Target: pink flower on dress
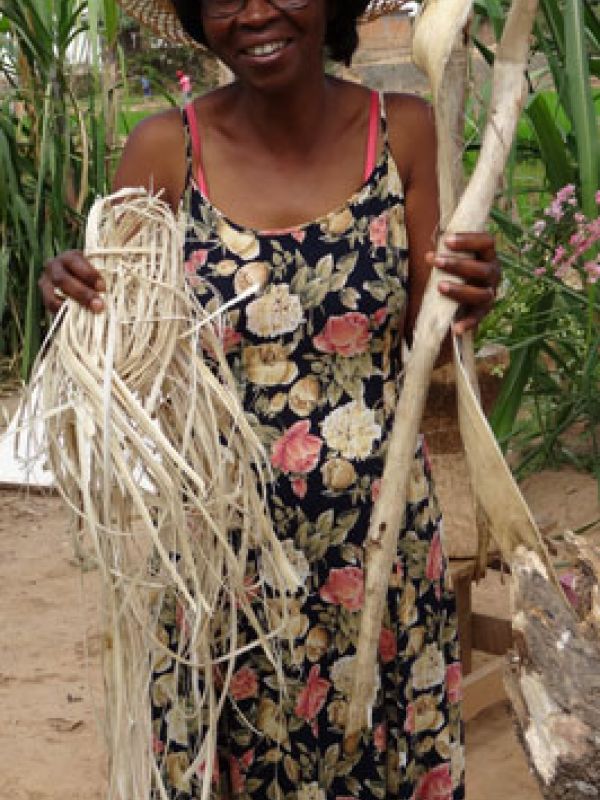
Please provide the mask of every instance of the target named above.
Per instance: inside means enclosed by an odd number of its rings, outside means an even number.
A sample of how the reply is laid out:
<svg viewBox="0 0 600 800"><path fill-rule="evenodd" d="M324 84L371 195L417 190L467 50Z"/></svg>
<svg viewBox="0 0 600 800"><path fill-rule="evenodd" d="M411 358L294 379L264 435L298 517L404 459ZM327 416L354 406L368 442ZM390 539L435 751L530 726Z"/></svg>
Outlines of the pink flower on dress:
<svg viewBox="0 0 600 800"><path fill-rule="evenodd" d="M152 750L155 755L159 755L164 752L165 746L164 742L163 742L155 735L153 735L152 740Z"/></svg>
<svg viewBox="0 0 600 800"><path fill-rule="evenodd" d="M369 320L367 316L358 312L349 312L341 316L330 317L321 333L313 338L313 344L319 351L327 353L334 353L344 356L354 356L366 352L371 335L369 331Z"/></svg>
<svg viewBox="0 0 600 800"><path fill-rule="evenodd" d="M291 235L298 243L302 244L306 236L306 231L303 229L296 229L291 231Z"/></svg>
<svg viewBox="0 0 600 800"><path fill-rule="evenodd" d="M306 685L299 694L295 710L295 714L308 722L314 720L324 704L331 686L330 682L320 677L320 665L314 665L311 669Z"/></svg>
<svg viewBox="0 0 600 800"><path fill-rule="evenodd" d="M307 482L305 478L297 478L291 481L292 490L295 496L302 499L306 496L308 488Z"/></svg>
<svg viewBox="0 0 600 800"><path fill-rule="evenodd" d="M449 703L460 703L462 696L462 666L460 662L455 662L448 665L446 669L446 687Z"/></svg>
<svg viewBox="0 0 600 800"><path fill-rule="evenodd" d="M242 667L232 676L229 688L229 692L236 702L258 696L258 679L255 671L248 667Z"/></svg>
<svg viewBox="0 0 600 800"><path fill-rule="evenodd" d="M241 342L241 334L231 326L225 326L219 333L219 338L221 339L224 352L228 353Z"/></svg>
<svg viewBox="0 0 600 800"><path fill-rule="evenodd" d="M371 222L369 230L369 236L371 243L374 247L385 247L387 243L388 225L388 217L387 213L383 213Z"/></svg>
<svg viewBox="0 0 600 800"><path fill-rule="evenodd" d="M382 307L372 314L371 319L373 326L377 328L381 326L386 320L388 316L389 312L387 307Z"/></svg>
<svg viewBox="0 0 600 800"><path fill-rule="evenodd" d="M429 581L439 581L442 575L443 569L443 554L441 538L439 530L438 529L432 538L428 554L426 566L426 576Z"/></svg>
<svg viewBox="0 0 600 800"><path fill-rule="evenodd" d="M406 709L406 716L404 724L404 732L411 734L415 732L415 708L413 703L409 703Z"/></svg>
<svg viewBox="0 0 600 800"><path fill-rule="evenodd" d="M208 250L202 249L198 249L191 254L189 259L185 262L184 267L186 274L191 275L195 275L200 267L204 265L208 257Z"/></svg>
<svg viewBox="0 0 600 800"><path fill-rule="evenodd" d="M396 637L393 631L384 627L381 631L379 641L379 653L382 663L386 664L392 661L397 656L397 642Z"/></svg>
<svg viewBox="0 0 600 800"><path fill-rule="evenodd" d="M307 473L314 470L319 460L322 445L322 439L309 433L311 423L307 420L302 420L291 426L272 446L271 464L286 473Z"/></svg>
<svg viewBox="0 0 600 800"><path fill-rule="evenodd" d="M235 757L231 756L229 758L229 774L230 776L232 795L238 795L243 793L245 789L245 777L242 772L240 762Z"/></svg>
<svg viewBox="0 0 600 800"><path fill-rule="evenodd" d="M355 567L347 567L340 569L331 569L327 581L320 590L320 596L326 602L342 606L350 611L357 611L362 608L364 600L364 575L362 569Z"/></svg>
<svg viewBox="0 0 600 800"><path fill-rule="evenodd" d="M437 766L420 778L415 791L411 800L452 800L452 780L450 768L450 764L445 763Z"/></svg>
<svg viewBox="0 0 600 800"><path fill-rule="evenodd" d="M385 723L381 723L374 729L374 743L375 747L379 753L383 753L387 748L387 728Z"/></svg>

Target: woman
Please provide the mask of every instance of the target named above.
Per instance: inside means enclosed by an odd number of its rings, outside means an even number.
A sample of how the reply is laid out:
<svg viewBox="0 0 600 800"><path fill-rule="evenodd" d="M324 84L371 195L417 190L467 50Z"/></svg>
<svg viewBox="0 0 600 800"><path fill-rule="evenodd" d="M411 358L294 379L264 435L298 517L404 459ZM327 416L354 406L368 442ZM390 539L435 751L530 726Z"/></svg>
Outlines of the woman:
<svg viewBox="0 0 600 800"><path fill-rule="evenodd" d="M491 307L499 276L492 239L486 234L461 234L446 242L455 255L435 259L432 251L438 218L434 127L430 107L415 97L391 94L382 99L362 87L324 75L324 54L349 64L357 42L356 24L367 0L121 0L128 10L173 38L206 46L231 69L237 80L192 102L183 118L174 110L144 120L129 137L115 180L115 188L144 186L160 192L175 211L183 201L189 215L185 268L202 303L217 305L258 282L261 292L230 311L223 338L246 410L269 450L275 476L270 492L271 513L279 534L305 585L293 605L294 651L285 655L287 693L281 697L267 661L254 649L236 665L220 741L219 795L270 798L384 798L456 800L465 796L460 711L460 669L453 599L445 587L440 522L423 445L416 453L403 532L393 570L379 652L378 692L373 705L371 730L364 733L355 756L345 755L342 745L349 684L363 598L362 547L382 471L401 372L401 343L409 342L432 265L450 274L439 290L462 305L457 333L473 328ZM171 727L169 694L158 689L171 675L156 670L152 695L156 750L172 797L199 796L198 780L182 778L198 744ZM80 253L68 252L49 262L40 283L46 306L56 312L62 303L57 289L97 312L102 311L102 281ZM176 619L165 610L162 634L177 645Z"/></svg>

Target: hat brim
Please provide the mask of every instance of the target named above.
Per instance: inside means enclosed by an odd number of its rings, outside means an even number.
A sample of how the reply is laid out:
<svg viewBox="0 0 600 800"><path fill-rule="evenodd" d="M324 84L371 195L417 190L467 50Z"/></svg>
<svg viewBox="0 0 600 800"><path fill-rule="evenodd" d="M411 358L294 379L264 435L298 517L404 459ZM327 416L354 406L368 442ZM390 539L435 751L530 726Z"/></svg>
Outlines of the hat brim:
<svg viewBox="0 0 600 800"><path fill-rule="evenodd" d="M181 24L171 0L116 0L127 15L131 16L158 36L175 44L200 50L206 50L205 46L187 33ZM362 21L369 22L387 14L393 13L401 10L408 0L365 0L361 5L366 7L361 17Z"/></svg>

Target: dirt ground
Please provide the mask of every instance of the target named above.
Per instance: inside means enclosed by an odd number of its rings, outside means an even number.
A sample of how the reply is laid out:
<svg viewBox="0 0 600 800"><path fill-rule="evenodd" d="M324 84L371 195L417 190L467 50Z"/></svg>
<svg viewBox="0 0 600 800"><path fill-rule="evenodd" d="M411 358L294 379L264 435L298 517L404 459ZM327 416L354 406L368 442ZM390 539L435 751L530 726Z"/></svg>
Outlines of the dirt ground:
<svg viewBox="0 0 600 800"><path fill-rule="evenodd" d="M0 699L0 800L99 800L104 797L106 772L101 729L102 685L99 664L100 641L97 623L97 572L82 573L72 560L73 546L63 507L56 496L29 496L4 490L0 491ZM508 707L502 703L485 711L467 725L467 800L540 800L540 794L515 737ZM576 527L599 516L595 486L586 477L570 471L532 477L525 488L536 513L544 516L546 526L567 524ZM508 584L484 585L475 592L475 606L506 608Z"/></svg>

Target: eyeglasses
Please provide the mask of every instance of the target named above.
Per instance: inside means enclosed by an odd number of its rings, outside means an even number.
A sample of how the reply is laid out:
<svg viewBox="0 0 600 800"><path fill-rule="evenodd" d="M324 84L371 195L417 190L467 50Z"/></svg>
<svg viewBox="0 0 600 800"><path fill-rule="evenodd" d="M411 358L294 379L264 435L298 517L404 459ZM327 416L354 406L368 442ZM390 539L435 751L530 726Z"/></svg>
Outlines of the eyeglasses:
<svg viewBox="0 0 600 800"><path fill-rule="evenodd" d="M246 7L248 0L202 0L202 8L207 17L216 19L221 18L226 18L238 14ZM274 6L280 10L285 11L292 11L304 8L309 4L310 0L267 0Z"/></svg>

